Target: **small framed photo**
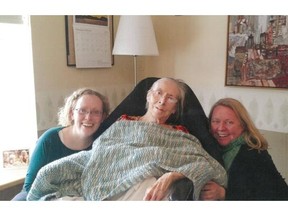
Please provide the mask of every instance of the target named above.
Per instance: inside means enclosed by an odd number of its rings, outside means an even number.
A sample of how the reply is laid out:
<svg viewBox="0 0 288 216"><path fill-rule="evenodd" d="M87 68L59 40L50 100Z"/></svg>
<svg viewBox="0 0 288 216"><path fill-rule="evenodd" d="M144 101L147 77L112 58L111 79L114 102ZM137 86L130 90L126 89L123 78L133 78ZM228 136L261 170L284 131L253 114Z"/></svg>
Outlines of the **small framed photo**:
<svg viewBox="0 0 288 216"><path fill-rule="evenodd" d="M6 150L2 152L3 163L2 163L3 168L18 168L27 167L29 163L29 149L20 149L16 150Z"/></svg>

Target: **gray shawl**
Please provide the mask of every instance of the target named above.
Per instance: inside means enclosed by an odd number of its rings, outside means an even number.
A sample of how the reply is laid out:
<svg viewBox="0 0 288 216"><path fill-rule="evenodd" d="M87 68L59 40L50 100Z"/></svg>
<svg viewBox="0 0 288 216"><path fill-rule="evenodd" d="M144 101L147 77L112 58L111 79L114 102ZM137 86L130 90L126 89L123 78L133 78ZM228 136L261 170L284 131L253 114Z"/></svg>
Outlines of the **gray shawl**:
<svg viewBox="0 0 288 216"><path fill-rule="evenodd" d="M194 187L194 199L198 200L200 191L206 182L213 180L223 186L226 186L227 177L224 168L204 150L199 142L193 135L178 131L169 129L157 124L134 121L117 121L98 138L94 141L92 150L80 152L53 162L45 166L39 171L26 200L48 199L53 196L58 198L62 196L83 196L85 200L104 200L127 190L134 185L151 176L158 177L167 172L173 171L181 173L193 181Z"/></svg>

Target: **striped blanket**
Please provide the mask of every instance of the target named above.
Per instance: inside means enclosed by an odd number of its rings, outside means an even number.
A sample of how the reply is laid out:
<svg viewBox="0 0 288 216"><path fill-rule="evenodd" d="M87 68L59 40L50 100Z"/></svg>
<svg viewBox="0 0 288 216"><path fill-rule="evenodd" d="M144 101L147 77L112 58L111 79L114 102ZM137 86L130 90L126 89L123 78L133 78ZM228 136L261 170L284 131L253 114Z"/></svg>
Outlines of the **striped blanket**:
<svg viewBox="0 0 288 216"><path fill-rule="evenodd" d="M117 121L98 138L94 141L92 150L80 152L53 162L45 166L39 171L26 200L48 200L52 197L58 198L64 196L82 196L86 200L104 200L112 197L127 190L134 185L151 176L159 177L165 173L171 171L180 172L193 181L194 187L194 197L196 201L199 197L200 190L207 181L213 180L221 185L225 186L227 180L226 173L223 167L204 150L198 140L190 134L179 131L169 129L157 124L137 121Z"/></svg>

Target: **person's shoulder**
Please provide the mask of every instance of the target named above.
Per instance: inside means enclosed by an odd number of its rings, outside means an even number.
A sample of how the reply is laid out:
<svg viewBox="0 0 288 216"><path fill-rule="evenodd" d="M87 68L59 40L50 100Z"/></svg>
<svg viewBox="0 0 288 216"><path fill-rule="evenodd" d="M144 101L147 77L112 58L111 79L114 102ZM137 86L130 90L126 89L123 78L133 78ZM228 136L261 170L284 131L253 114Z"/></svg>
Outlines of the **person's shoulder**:
<svg viewBox="0 0 288 216"><path fill-rule="evenodd" d="M182 125L173 125L173 128L177 130L181 131L185 133L189 133L188 129L184 126Z"/></svg>
<svg viewBox="0 0 288 216"><path fill-rule="evenodd" d="M132 120L136 121L140 119L139 118L138 116L130 116L126 114L121 115L118 119L118 121L125 120Z"/></svg>
<svg viewBox="0 0 288 216"><path fill-rule="evenodd" d="M53 133L58 132L65 127L61 126L55 126L57 127L52 127L46 130L43 134L48 133Z"/></svg>
<svg viewBox="0 0 288 216"><path fill-rule="evenodd" d="M251 147L246 144L245 144L241 146L241 150L252 155L256 154L257 155L265 155L269 154L267 150L259 150Z"/></svg>
<svg viewBox="0 0 288 216"><path fill-rule="evenodd" d="M240 149L238 154L244 159L242 160L248 161L250 160L254 162L252 163L260 163L270 161L272 161L272 157L271 156L267 150L262 150L254 149L250 147L247 145L242 145Z"/></svg>
<svg viewBox="0 0 288 216"><path fill-rule="evenodd" d="M64 127L53 127L48 129L39 137L39 138L36 143L37 143L37 148L41 149L42 148L46 149L49 148L56 146L61 143L61 141L58 132ZM51 145L52 144L54 145Z"/></svg>
<svg viewBox="0 0 288 216"><path fill-rule="evenodd" d="M46 130L40 137L40 138L44 138L56 135L58 135L58 132L64 128L63 126L59 126L57 127L53 127Z"/></svg>

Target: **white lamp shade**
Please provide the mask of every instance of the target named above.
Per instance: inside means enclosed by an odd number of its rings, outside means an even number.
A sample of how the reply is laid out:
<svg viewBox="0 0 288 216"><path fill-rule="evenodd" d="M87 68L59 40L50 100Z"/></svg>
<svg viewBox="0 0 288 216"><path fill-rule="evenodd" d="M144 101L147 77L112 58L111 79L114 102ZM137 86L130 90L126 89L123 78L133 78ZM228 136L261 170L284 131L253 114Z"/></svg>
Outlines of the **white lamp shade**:
<svg viewBox="0 0 288 216"><path fill-rule="evenodd" d="M150 16L136 16L128 15L126 16L120 16L120 18L117 32L112 53L114 55L128 55L139 56L137 55L144 56L142 55L154 56L159 55L159 53L156 41L155 34L151 18Z"/></svg>

